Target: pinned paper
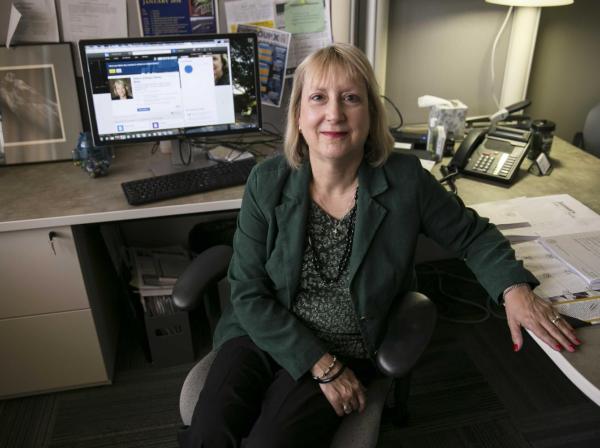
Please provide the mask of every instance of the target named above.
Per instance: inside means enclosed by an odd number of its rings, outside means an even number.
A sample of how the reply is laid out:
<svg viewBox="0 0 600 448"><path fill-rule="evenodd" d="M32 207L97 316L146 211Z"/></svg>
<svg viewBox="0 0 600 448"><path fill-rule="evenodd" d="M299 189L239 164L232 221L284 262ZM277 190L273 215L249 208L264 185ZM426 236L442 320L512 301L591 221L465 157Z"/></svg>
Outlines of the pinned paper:
<svg viewBox="0 0 600 448"><path fill-rule="evenodd" d="M22 14L16 9L14 5L11 5L11 9L9 22L7 35L6 42L6 47L9 48L20 20L21 20Z"/></svg>
<svg viewBox="0 0 600 448"><path fill-rule="evenodd" d="M41 42L45 43L52 42L59 42L59 37L58 24L55 4L54 0L13 0L12 5L19 13L21 16L18 22L18 27L15 25L12 38L18 43L24 43Z"/></svg>
<svg viewBox="0 0 600 448"><path fill-rule="evenodd" d="M323 32L325 25L324 9L322 2L311 2L300 1L296 2L286 2L284 15L285 19L285 30L291 33L306 33Z"/></svg>
<svg viewBox="0 0 600 448"><path fill-rule="evenodd" d="M225 12L227 23L227 29L231 32L236 32L238 24L250 24L258 26L275 27L275 8L272 0L229 0L224 3Z"/></svg>

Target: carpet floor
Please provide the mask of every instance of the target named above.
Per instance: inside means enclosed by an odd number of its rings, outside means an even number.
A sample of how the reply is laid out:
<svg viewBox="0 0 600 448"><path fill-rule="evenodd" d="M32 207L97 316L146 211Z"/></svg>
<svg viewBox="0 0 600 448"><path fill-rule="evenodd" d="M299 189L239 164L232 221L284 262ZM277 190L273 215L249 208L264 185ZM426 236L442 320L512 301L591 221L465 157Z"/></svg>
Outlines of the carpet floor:
<svg viewBox="0 0 600 448"><path fill-rule="evenodd" d="M379 443L380 448L521 448L600 448L600 409L572 384L528 336L521 352L514 353L506 323L502 318L491 316L479 323L484 307L475 308L450 302L441 295L439 286L426 267L420 273L420 285L436 301L440 315L433 339L414 371L408 405L410 416L403 427L395 426L387 414L383 417ZM180 425L178 406L179 389L191 364L159 368L147 362L140 344L125 332L122 337L113 385L61 392L0 401L0 448L65 448L69 447L94 448L177 447L176 434ZM444 293L465 295L485 306L484 296L478 285L445 279ZM454 273L469 276L460 265ZM502 310L496 307L493 312L501 316ZM457 319L472 323L455 323ZM448 272L451 267L441 266Z"/></svg>

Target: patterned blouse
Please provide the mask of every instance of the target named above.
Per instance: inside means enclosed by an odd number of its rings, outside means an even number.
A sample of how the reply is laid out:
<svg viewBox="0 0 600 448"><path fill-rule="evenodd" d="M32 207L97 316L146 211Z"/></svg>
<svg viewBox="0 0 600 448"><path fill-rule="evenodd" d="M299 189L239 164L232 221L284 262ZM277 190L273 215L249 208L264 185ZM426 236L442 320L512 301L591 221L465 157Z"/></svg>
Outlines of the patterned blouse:
<svg viewBox="0 0 600 448"><path fill-rule="evenodd" d="M356 313L349 289L348 266L345 267L338 281L332 284L323 281L312 256L317 257L327 279L336 278L344 251L348 232L354 214L350 211L340 221L332 217L311 200L307 231L316 250L314 255L308 236L304 251L299 289L292 307L293 313L324 342L332 354L356 358L368 358L368 353L364 346Z"/></svg>

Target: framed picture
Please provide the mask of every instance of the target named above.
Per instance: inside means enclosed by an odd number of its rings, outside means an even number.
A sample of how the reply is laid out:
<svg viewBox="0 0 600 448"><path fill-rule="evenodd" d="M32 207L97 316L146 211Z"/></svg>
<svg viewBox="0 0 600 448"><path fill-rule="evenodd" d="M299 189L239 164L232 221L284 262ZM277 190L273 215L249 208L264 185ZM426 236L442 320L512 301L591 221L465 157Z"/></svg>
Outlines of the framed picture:
<svg viewBox="0 0 600 448"><path fill-rule="evenodd" d="M82 127L70 45L66 44L51 44L47 45L29 45L0 49L0 163L9 164L26 163L70 159Z"/></svg>

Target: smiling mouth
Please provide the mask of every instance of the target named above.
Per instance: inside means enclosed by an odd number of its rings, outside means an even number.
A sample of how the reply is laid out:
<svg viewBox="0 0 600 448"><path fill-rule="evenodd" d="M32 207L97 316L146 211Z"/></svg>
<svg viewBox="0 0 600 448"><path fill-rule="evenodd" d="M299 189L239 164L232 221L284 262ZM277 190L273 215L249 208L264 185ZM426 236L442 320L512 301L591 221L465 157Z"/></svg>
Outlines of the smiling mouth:
<svg viewBox="0 0 600 448"><path fill-rule="evenodd" d="M348 133L349 132L344 132L326 131L322 131L321 134L331 138L341 138L345 137Z"/></svg>

